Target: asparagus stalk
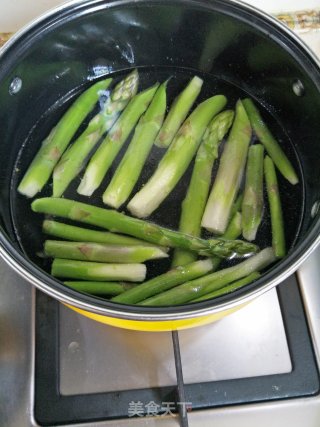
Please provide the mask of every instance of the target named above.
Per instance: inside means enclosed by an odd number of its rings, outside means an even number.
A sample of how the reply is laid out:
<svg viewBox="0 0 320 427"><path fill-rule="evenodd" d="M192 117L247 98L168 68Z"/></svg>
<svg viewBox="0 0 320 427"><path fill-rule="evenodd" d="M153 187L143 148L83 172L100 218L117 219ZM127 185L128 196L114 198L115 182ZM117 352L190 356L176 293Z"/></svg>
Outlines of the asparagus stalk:
<svg viewBox="0 0 320 427"><path fill-rule="evenodd" d="M235 266L231 267L215 272L203 277L187 282L172 289L147 299L140 303L141 305L150 306L167 306L181 304L189 302L197 298L222 288L226 285L247 276L253 272L260 271L275 261L276 259L272 248L266 248L254 256Z"/></svg>
<svg viewBox="0 0 320 427"><path fill-rule="evenodd" d="M110 85L112 79L107 79L96 83L80 95L62 117L58 123L45 140L31 163L18 187L18 192L28 197L32 197L40 191L48 181L53 170L81 123L93 108L104 90Z"/></svg>
<svg viewBox="0 0 320 427"><path fill-rule="evenodd" d="M66 150L59 162L56 166L53 173L53 197L60 197L64 192L70 183L80 172L88 155L97 145L102 135L111 128L121 112L126 106L130 100L137 92L139 77L136 69L124 79L118 83L111 93L102 109L90 122L88 126L75 142Z"/></svg>
<svg viewBox="0 0 320 427"><path fill-rule="evenodd" d="M34 200L31 206L33 211L58 216L85 223L137 237L160 246L177 247L194 251L199 253L204 256L210 256L215 255L223 257L228 257L245 256L258 251L257 246L251 243L236 240L230 241L222 239L214 239L206 240L198 238L165 228L155 224L128 216L113 210L105 209L72 200L61 198L43 198Z"/></svg>
<svg viewBox="0 0 320 427"><path fill-rule="evenodd" d="M151 103L146 112L141 118L137 126L132 140L122 160L103 195L103 202L115 208L117 208L127 200L141 173L143 167L152 147L155 138L161 126L164 116L166 108L166 88L167 82L164 82L158 89Z"/></svg>
<svg viewBox="0 0 320 427"><path fill-rule="evenodd" d="M173 142L161 160L156 170L150 179L138 193L133 198L128 205L128 209L137 217L147 217L153 212L172 191L188 167L197 149L207 125L213 116L219 112L226 105L226 98L221 95L217 95L208 99L200 104L191 114L181 127Z"/></svg>
<svg viewBox="0 0 320 427"><path fill-rule="evenodd" d="M135 284L124 283L120 282L108 282L86 281L65 281L64 284L73 289L77 291L99 296L99 295L103 295L114 296L119 295L135 286Z"/></svg>
<svg viewBox="0 0 320 427"><path fill-rule="evenodd" d="M267 152L281 173L290 183L294 185L299 182L297 175L291 163L276 140L271 133L261 116L258 109L257 109L252 100L248 98L242 101L245 108L253 129L261 143L263 144Z"/></svg>
<svg viewBox="0 0 320 427"><path fill-rule="evenodd" d="M271 220L272 234L272 244L275 254L279 258L283 258L286 254L286 248L284 230L282 210L280 197L277 178L275 169L274 164L272 160L269 156L266 156L264 161L265 177L268 197L270 209Z"/></svg>
<svg viewBox="0 0 320 427"><path fill-rule="evenodd" d="M232 208L231 209L230 217L232 218L237 212L241 211L243 199L243 193L240 193L239 195L233 204Z"/></svg>
<svg viewBox="0 0 320 427"><path fill-rule="evenodd" d="M214 117L205 132L200 146L196 156L192 176L186 196L182 204L179 228L180 231L198 237L201 233L201 221L207 200L211 181L211 177L213 165L218 156L218 148L220 143L231 126L234 114L232 110L227 110ZM174 252L172 266L184 265L196 260L196 254L192 252L176 249Z"/></svg>
<svg viewBox="0 0 320 427"><path fill-rule="evenodd" d="M168 257L168 254L163 250L155 246L128 246L110 245L88 242L69 242L53 240L46 240L44 246L44 252L47 256L55 258L62 258L78 260L114 263L140 263L148 260L164 258Z"/></svg>
<svg viewBox="0 0 320 427"><path fill-rule="evenodd" d="M251 136L251 129L249 121L244 108L240 100L236 104L236 110L235 119L227 142L223 151L218 171L205 210L202 220L202 226L211 231L218 234L223 234L228 224L233 203L239 188L246 161L249 143Z"/></svg>
<svg viewBox="0 0 320 427"><path fill-rule="evenodd" d="M263 163L264 149L261 144L250 146L248 153L248 159L246 173L246 177L244 195L242 205L242 232L243 236L246 240L253 241L256 237L257 231L262 220L263 210Z"/></svg>
<svg viewBox="0 0 320 427"><path fill-rule="evenodd" d="M55 258L52 263L51 273L54 277L100 281L119 281L124 280L136 282L140 282L144 280L146 275L146 266L143 264L112 264L73 260Z"/></svg>
<svg viewBox="0 0 320 427"><path fill-rule="evenodd" d="M137 94L129 103L119 118L109 132L91 159L86 169L81 182L77 190L78 193L83 195L90 196L98 188L118 153L141 116L147 108L158 87L158 83L150 88Z"/></svg>
<svg viewBox="0 0 320 427"><path fill-rule="evenodd" d="M185 282L187 280L191 280L203 276L211 270L212 266L212 262L208 259L206 260L200 260L184 266L180 266L152 279L113 298L112 301L121 303L132 304L139 303L145 299L165 291Z"/></svg>
<svg viewBox="0 0 320 427"><path fill-rule="evenodd" d="M160 147L168 147L173 140L176 133L181 125L185 119L190 109L194 103L200 92L201 88L203 84L203 80L196 76L195 76L189 83L185 89L180 93L173 103L167 116L155 141L155 144Z"/></svg>
<svg viewBox="0 0 320 427"><path fill-rule="evenodd" d="M218 297L232 292L248 284L249 284L261 276L261 274L257 272L254 272L245 277L244 278L234 282L222 288L212 292L204 295L189 302L198 302Z"/></svg>
<svg viewBox="0 0 320 427"><path fill-rule="evenodd" d="M240 212L236 212L233 216L225 232L221 237L221 238L230 240L234 240L239 238L241 234L242 230L242 216ZM222 261L220 257L216 256L212 258L213 267L211 270L216 271Z"/></svg>
<svg viewBox="0 0 320 427"><path fill-rule="evenodd" d="M149 245L149 243L138 239L109 232L99 231L84 228L70 225L50 220L43 221L42 231L47 234L53 236L68 240L75 241L82 241L98 243L103 243L113 245L121 245L125 246L140 245Z"/></svg>
<svg viewBox="0 0 320 427"><path fill-rule="evenodd" d="M240 211L243 198L243 194L240 194L234 203L232 207L231 214L231 220L229 223L225 232L221 237L222 239L233 240L237 239L241 236L242 230L242 215ZM212 257L212 261L213 265L212 271L216 271L221 263L221 258L216 256Z"/></svg>

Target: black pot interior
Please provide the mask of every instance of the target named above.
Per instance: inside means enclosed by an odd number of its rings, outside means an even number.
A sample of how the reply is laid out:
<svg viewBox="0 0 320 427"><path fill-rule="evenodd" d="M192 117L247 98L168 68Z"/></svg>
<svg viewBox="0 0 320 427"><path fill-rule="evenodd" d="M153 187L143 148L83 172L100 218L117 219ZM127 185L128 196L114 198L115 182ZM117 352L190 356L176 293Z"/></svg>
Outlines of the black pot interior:
<svg viewBox="0 0 320 427"><path fill-rule="evenodd" d="M76 293L44 274L35 264L49 272L49 260L39 260L37 254L41 249L44 238L41 233L41 217L31 212L30 201L16 194L17 185L43 139L78 93L93 80L112 74L118 79L130 69L138 66L141 78L140 88L145 88L158 80L162 81L171 76L168 95L171 101L190 77L196 74L204 77L205 85L199 100L223 92L228 98L228 106L232 108L237 99L250 95L260 104L266 120L300 174L300 183L293 187L280 177L287 243L290 248L288 256L260 280L237 293L246 293L278 275L293 264L314 241L319 233L319 215L312 217L311 212L320 197L320 157L318 153L320 126L318 115L320 108L320 74L316 64L292 37L262 16L237 4L217 0L208 2L200 1L181 1L159 2L154 1L122 2L91 1L77 6L70 6L38 23L18 39L2 56L0 74L0 157L4 162L0 170L0 217L3 234L1 243L21 265L41 280L60 291L100 306L108 306L108 302L82 294ZM179 206L185 194L191 171L191 167L172 194L150 219L158 223L176 228L179 220ZM258 243L262 248L271 244L270 219L267 212L258 236ZM150 176L163 152L154 148L137 188ZM169 268L168 262L150 263L148 269L153 276ZM21 90L15 94L10 84L17 76L22 82ZM102 206L101 197L105 184L91 201ZM66 197L75 198L76 181L67 191ZM233 298L233 295L204 303L203 307ZM118 161L103 182L108 183ZM50 185L39 196L50 195ZM125 310L142 311L141 308L126 307ZM186 310L191 307L186 305L172 311ZM304 87L299 93L299 84ZM86 198L77 198L87 203Z"/></svg>

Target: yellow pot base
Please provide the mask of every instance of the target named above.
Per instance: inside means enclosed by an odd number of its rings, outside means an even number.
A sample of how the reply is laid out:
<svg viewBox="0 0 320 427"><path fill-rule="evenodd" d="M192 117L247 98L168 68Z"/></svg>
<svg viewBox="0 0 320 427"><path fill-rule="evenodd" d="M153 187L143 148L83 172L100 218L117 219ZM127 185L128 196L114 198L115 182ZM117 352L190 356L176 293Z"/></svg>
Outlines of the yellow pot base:
<svg viewBox="0 0 320 427"><path fill-rule="evenodd" d="M155 332L168 331L186 329L207 324L218 320L238 310L247 304L243 304L236 307L217 313L200 317L187 319L167 321L146 321L128 320L100 315L93 313L68 305L66 306L82 315L98 322L121 328L132 330Z"/></svg>

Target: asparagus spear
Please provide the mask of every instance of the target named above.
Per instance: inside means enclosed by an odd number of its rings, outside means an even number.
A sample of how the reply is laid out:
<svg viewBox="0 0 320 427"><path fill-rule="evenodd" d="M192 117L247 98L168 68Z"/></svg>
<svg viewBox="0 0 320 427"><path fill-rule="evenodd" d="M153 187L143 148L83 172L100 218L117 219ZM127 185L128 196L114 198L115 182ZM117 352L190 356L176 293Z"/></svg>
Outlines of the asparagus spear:
<svg viewBox="0 0 320 427"><path fill-rule="evenodd" d="M211 270L212 266L212 262L208 259L194 262L184 266L177 267L138 286L125 292L122 294L112 298L112 301L121 303L132 304L139 303L145 299L172 288L188 280L191 280L203 276Z"/></svg>
<svg viewBox="0 0 320 427"><path fill-rule="evenodd" d="M242 215L240 211L243 198L243 194L240 194L234 203L231 210L231 220L227 227L226 231L221 237L222 239L233 240L237 239L241 236L242 228ZM222 261L220 257L214 256L216 257L212 257L212 261L213 265L212 271L216 271Z"/></svg>
<svg viewBox="0 0 320 427"><path fill-rule="evenodd" d="M213 116L219 112L226 105L226 98L221 95L217 95L208 99L200 104L191 114L181 127L177 135L169 148L161 160L156 170L150 179L138 193L133 198L128 205L128 209L137 217L147 217L156 209L174 188L188 167L197 149L207 125Z"/></svg>
<svg viewBox="0 0 320 427"><path fill-rule="evenodd" d="M151 103L146 112L141 118L137 126L132 140L123 158L106 190L103 195L103 202L115 208L117 208L125 202L128 198L141 173L144 164L149 154L156 136L161 126L164 116L166 108L166 88L167 82L164 82L158 89Z"/></svg>
<svg viewBox="0 0 320 427"><path fill-rule="evenodd" d="M201 221L207 200L210 186L212 169L214 162L218 156L218 148L220 143L229 129L232 123L234 114L232 110L227 110L214 117L205 132L201 144L197 153L189 187L185 198L182 204L179 228L181 232L193 235L198 237L201 233ZM174 253L172 265L175 266L180 265L184 265L196 260L196 254L192 252L176 249Z"/></svg>
<svg viewBox="0 0 320 427"><path fill-rule="evenodd" d="M231 207L230 217L232 218L237 212L241 211L243 199L243 193L240 193L239 195L233 204L232 209Z"/></svg>
<svg viewBox="0 0 320 427"><path fill-rule="evenodd" d="M61 223L56 221L48 220L43 221L42 231L47 234L64 239L74 241L82 241L98 243L105 243L105 244L129 246L136 245L149 245L149 243L138 239L109 232L99 231L84 228Z"/></svg>
<svg viewBox="0 0 320 427"><path fill-rule="evenodd" d="M222 257L239 256L243 256L251 254L258 251L257 246L251 243L236 240L230 241L222 239L214 239L206 240L187 235L180 232L174 231L149 222L134 218L128 216L113 210L105 209L72 200L61 198L42 198L34 200L31 206L33 211L67 218L133 236L161 246L176 247L195 251L204 256L208 256L217 255Z"/></svg>
<svg viewBox="0 0 320 427"><path fill-rule="evenodd" d="M270 209L271 218L272 236L272 244L275 254L279 258L285 257L286 251L285 239L284 230L283 219L281 203L276 172L272 159L268 156L266 156L264 161L265 177L268 197Z"/></svg>
<svg viewBox="0 0 320 427"><path fill-rule="evenodd" d="M147 108L157 89L159 84L158 83L150 88L137 94L129 103L119 118L109 132L106 137L92 157L86 169L81 182L77 190L78 193L83 195L90 196L98 188L116 156L125 142L134 127L141 116Z"/></svg>
<svg viewBox="0 0 320 427"><path fill-rule="evenodd" d="M60 197L64 192L70 183L80 172L86 158L99 141L102 135L111 128L121 112L126 106L130 100L137 92L139 77L136 69L124 79L118 83L111 93L102 109L90 122L88 126L75 142L68 148L56 166L53 173L53 197Z"/></svg>
<svg viewBox="0 0 320 427"><path fill-rule="evenodd" d="M261 144L250 146L248 153L248 159L246 173L246 178L244 194L242 205L242 232L243 236L246 240L253 241L256 237L257 230L262 220L263 210L263 161L264 149Z"/></svg>
<svg viewBox="0 0 320 427"><path fill-rule="evenodd" d="M168 147L171 143L180 126L185 119L190 109L194 103L200 92L201 88L203 84L203 80L196 76L189 82L189 83L185 89L181 92L172 105L169 112L154 143L160 147Z"/></svg>
<svg viewBox="0 0 320 427"><path fill-rule="evenodd" d="M55 127L44 141L35 157L31 163L18 187L18 191L22 194L28 197L32 197L40 191L48 181L53 170L67 146L83 120L93 108L104 90L110 85L112 78L97 82L79 96L72 105L66 112Z"/></svg>
<svg viewBox="0 0 320 427"><path fill-rule="evenodd" d="M298 183L298 178L296 173L292 165L280 146L271 133L262 118L258 110L254 104L252 100L248 98L242 101L245 108L253 129L257 136L260 141L264 146L269 155L281 173L290 183L294 185Z"/></svg>
<svg viewBox="0 0 320 427"><path fill-rule="evenodd" d="M202 220L202 226L211 231L218 234L224 233L229 221L231 209L240 184L246 161L248 148L251 136L251 129L249 121L244 108L240 100L236 104L236 110L235 119L227 142L223 151L219 167Z"/></svg>
<svg viewBox="0 0 320 427"><path fill-rule="evenodd" d="M233 216L225 232L221 237L221 238L230 240L234 240L240 237L242 230L242 216L240 212L236 212ZM213 268L211 270L216 271L222 261L220 257L216 256L212 258Z"/></svg>
<svg viewBox="0 0 320 427"><path fill-rule="evenodd" d="M140 282L144 280L146 275L146 266L143 264L114 264L73 260L55 258L52 263L51 274L55 277L100 281L119 281L124 280L136 282Z"/></svg>
<svg viewBox="0 0 320 427"><path fill-rule="evenodd" d="M261 276L262 275L258 272L254 272L245 277L237 281L233 282L229 285L228 285L210 293L204 295L189 302L198 302L218 297L232 292L248 284L249 284Z"/></svg>
<svg viewBox="0 0 320 427"><path fill-rule="evenodd" d="M275 261L276 259L272 248L266 248L254 256L235 266L231 267L215 272L203 277L187 282L172 289L147 299L142 302L141 305L150 306L167 306L186 303L207 294L222 288L226 285L247 276L253 272L260 271Z"/></svg>
<svg viewBox="0 0 320 427"><path fill-rule="evenodd" d="M125 283L119 282L108 282L86 281L65 281L64 284L74 289L74 290L94 295L103 295L114 296L119 295L132 288L136 285L134 284Z"/></svg>
<svg viewBox="0 0 320 427"><path fill-rule="evenodd" d="M47 256L57 258L62 258L78 260L117 263L138 263L153 259L165 258L169 256L165 251L155 246L130 246L110 245L88 242L69 242L53 240L46 240L44 246L44 252Z"/></svg>

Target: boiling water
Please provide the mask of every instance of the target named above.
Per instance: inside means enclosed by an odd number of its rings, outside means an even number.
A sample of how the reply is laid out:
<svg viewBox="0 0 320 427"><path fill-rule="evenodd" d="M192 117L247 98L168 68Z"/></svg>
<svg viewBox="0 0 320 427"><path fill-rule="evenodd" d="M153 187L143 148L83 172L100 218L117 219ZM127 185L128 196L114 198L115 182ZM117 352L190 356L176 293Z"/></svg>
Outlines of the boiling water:
<svg viewBox="0 0 320 427"><path fill-rule="evenodd" d="M28 257L46 271L50 271L51 261L40 256L42 252L44 240L51 237L42 235L41 228L43 215L32 213L30 205L32 201L17 193L16 189L33 157L37 151L42 141L73 101L85 87L81 87L56 102L39 120L31 130L19 153L12 178L11 204L12 218L18 240L22 249ZM300 183L295 186L290 185L279 173L278 175L284 219L287 247L292 247L298 235L303 212L304 197L300 164L292 143L287 134L275 117L260 105L264 119L293 164L300 177ZM178 229L181 205L186 193L192 172L193 161L176 187L160 206L148 219L160 225L174 229ZM173 68L139 68L140 81L139 90L152 86L156 81L162 82L170 77L167 93L169 107L173 100L185 86L194 74L189 70ZM218 94L224 94L228 100L226 108L234 109L236 101L240 98L254 95L245 92L240 88L226 81L211 75L196 74L204 79L203 87L195 105L209 97ZM79 196L76 191L81 179L82 173L72 182L65 193L64 197L103 207L102 195L115 171L131 139L131 135L117 157L98 190L91 197ZM165 149L153 146L140 178L132 193L132 197L153 173L165 152ZM265 193L265 206L262 224L260 225L255 242L262 248L271 245L271 228L268 201ZM169 259L147 262L148 272L148 277L153 277L170 269L171 255ZM37 197L47 197L52 195L52 185L50 181ZM125 76L129 71L113 74L115 84ZM78 131L73 140L81 133L94 113L92 113ZM217 170L218 160L212 174L213 181ZM210 233L203 231L203 237L209 237ZM129 214L124 206L119 210ZM219 146L222 151L225 141ZM57 219L64 222L70 222L63 219ZM255 143L255 135L251 141Z"/></svg>

